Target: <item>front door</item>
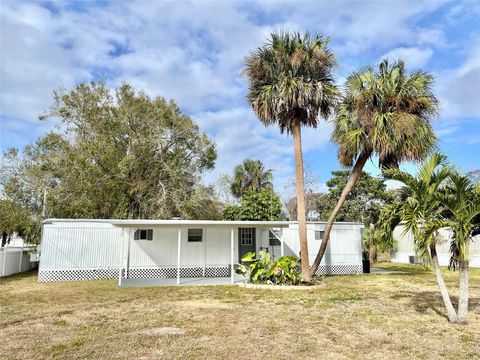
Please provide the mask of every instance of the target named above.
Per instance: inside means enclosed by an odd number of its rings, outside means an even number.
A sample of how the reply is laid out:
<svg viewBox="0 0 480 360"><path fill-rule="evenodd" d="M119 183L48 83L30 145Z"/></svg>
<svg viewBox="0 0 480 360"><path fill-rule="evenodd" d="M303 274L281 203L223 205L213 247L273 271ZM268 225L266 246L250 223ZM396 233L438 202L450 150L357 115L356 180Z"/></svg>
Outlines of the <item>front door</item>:
<svg viewBox="0 0 480 360"><path fill-rule="evenodd" d="M256 252L256 228L238 228L239 256L239 262L241 262L241 258L248 252Z"/></svg>

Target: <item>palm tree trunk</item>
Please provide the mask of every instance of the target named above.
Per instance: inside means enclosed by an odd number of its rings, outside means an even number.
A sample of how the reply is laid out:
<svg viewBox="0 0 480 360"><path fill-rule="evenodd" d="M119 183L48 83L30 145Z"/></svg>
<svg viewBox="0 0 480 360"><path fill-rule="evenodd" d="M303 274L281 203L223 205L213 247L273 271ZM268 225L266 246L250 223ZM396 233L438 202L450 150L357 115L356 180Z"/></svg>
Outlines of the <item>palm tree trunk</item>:
<svg viewBox="0 0 480 360"><path fill-rule="evenodd" d="M350 174L349 178L335 207L331 215L329 217L325 229L321 245L314 262L310 270L310 276L314 276L320 264L326 250L328 244L329 238L330 233L337 215L347 198L353 188L358 180L362 172L364 166L366 162L370 156L372 152L371 150L364 150L360 155L357 160Z"/></svg>
<svg viewBox="0 0 480 360"><path fill-rule="evenodd" d="M457 315L453 306L445 283L443 277L439 263L435 245L433 243L430 247L430 253L433 265L437 283L439 287L442 298L447 311L447 315L449 322L457 322Z"/></svg>
<svg viewBox="0 0 480 360"><path fill-rule="evenodd" d="M295 170L296 174L297 209L297 215L299 234L301 254L302 276L306 281L310 281L309 265L306 220L305 196L304 183L303 154L302 154L301 131L300 122L298 119L294 119L292 129L294 144Z"/></svg>
<svg viewBox="0 0 480 360"><path fill-rule="evenodd" d="M457 322L459 323L466 324L468 320L468 313L469 291L469 272L468 263L463 261L459 261L459 272L460 276L459 291L458 315Z"/></svg>

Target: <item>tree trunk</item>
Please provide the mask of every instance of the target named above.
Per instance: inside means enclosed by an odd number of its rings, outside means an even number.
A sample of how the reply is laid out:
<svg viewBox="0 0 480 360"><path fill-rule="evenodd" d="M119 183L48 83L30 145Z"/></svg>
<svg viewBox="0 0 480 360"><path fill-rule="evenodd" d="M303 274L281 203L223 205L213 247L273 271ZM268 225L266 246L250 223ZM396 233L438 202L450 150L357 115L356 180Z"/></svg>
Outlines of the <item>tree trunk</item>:
<svg viewBox="0 0 480 360"><path fill-rule="evenodd" d="M370 156L372 152L371 150L364 150L360 155L357 160L350 174L349 178L335 207L332 213L329 217L326 225L321 245L317 255L313 264L310 270L310 276L314 276L320 264L326 250L328 244L329 238L330 233L337 215L347 198L353 188L358 180L362 172L364 166L366 162Z"/></svg>
<svg viewBox="0 0 480 360"><path fill-rule="evenodd" d="M439 287L442 298L447 311L447 315L449 322L457 322L457 315L453 306L445 283L443 277L439 263L435 245L431 244L430 247L430 252L432 261L434 268L437 283Z"/></svg>
<svg viewBox="0 0 480 360"><path fill-rule="evenodd" d="M469 268L468 263L463 261L459 261L459 276L460 274L459 290L458 316L457 321L459 323L466 324L468 321L468 313L469 291Z"/></svg>
<svg viewBox="0 0 480 360"><path fill-rule="evenodd" d="M310 281L309 265L306 220L305 196L304 183L304 177L303 160L301 138L301 129L299 119L295 119L293 123L292 130L294 145L295 168L296 176L297 209L297 216L301 254L302 276L306 281Z"/></svg>

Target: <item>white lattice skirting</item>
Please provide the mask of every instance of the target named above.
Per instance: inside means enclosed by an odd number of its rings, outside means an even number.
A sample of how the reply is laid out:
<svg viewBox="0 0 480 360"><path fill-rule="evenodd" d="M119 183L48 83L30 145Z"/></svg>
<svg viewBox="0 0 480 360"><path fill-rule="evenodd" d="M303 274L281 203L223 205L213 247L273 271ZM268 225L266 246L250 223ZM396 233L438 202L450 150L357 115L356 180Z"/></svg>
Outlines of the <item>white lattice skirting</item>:
<svg viewBox="0 0 480 360"><path fill-rule="evenodd" d="M105 269L40 269L38 276L39 282L59 282L72 281L118 279L119 275L119 268L107 268ZM180 268L180 278L215 277L230 277L230 266L217 266L215 267L208 267L204 269L203 267L184 267ZM150 279L173 278L177 276L177 267L167 267L165 268L135 268L129 269L128 277L134 279ZM126 273L125 268L122 272L122 277L125 278Z"/></svg>
<svg viewBox="0 0 480 360"><path fill-rule="evenodd" d="M318 275L340 275L357 274L361 274L363 273L363 269L362 264L354 265L347 265L343 264L345 265L320 265L315 274Z"/></svg>

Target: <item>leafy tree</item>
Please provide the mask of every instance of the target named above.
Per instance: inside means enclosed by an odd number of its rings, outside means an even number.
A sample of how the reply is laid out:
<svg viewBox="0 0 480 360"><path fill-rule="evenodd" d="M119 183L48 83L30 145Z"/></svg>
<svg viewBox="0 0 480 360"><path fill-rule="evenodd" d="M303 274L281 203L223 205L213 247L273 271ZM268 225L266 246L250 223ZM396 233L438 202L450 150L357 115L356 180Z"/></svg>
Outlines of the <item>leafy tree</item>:
<svg viewBox="0 0 480 360"><path fill-rule="evenodd" d="M451 167L446 164L446 158L442 155L434 154L423 163L416 176L394 169L384 172L387 178L402 182L405 186L401 189L401 199L385 208L381 215L383 236L391 236L393 229L400 223L404 224L406 231L412 231L417 251L424 256L429 256L433 264L436 278L447 312L449 322L467 323L468 295L468 246L480 222L478 218L480 211L480 195L474 191L473 185L468 178L460 175ZM436 250L436 245L440 240L439 229L449 227L453 232L451 247L451 268L459 267L460 273L460 281L458 313L454 310L440 267Z"/></svg>
<svg viewBox="0 0 480 360"><path fill-rule="evenodd" d="M32 218L28 211L16 203L10 200L0 199L0 231L2 238L1 243L1 247L3 247L7 244L14 233L18 233L26 242L36 244L34 243L39 243L40 237L40 231L39 222Z"/></svg>
<svg viewBox="0 0 480 360"><path fill-rule="evenodd" d="M273 191L264 188L257 192L252 191L243 195L240 200L240 205L229 206L225 208L223 216L225 220L256 221L270 221L280 220L282 217L281 202L279 197Z"/></svg>
<svg viewBox="0 0 480 360"><path fill-rule="evenodd" d="M361 222L367 224L374 224L378 221L379 215L383 206L392 199L392 195L387 191L386 186L383 180L372 176L366 172L362 171L355 186L348 195L342 208L338 213L336 220L341 221L352 221ZM332 178L325 183L328 187L329 191L325 206L327 210L322 215L325 220L332 211L336 203L347 183L350 173L349 171L342 170L332 172Z"/></svg>
<svg viewBox="0 0 480 360"><path fill-rule="evenodd" d="M333 224L340 210L358 181L367 160L373 155L378 156L380 165L383 169L396 168L401 161L419 161L431 152L437 140L429 120L437 113L438 102L432 92L433 77L429 74L419 70L410 74L406 73L403 60L390 65L386 59L380 65L377 73L371 66L349 75L346 82L346 92L336 114L332 138L339 146L338 157L341 164L345 166L353 166L348 180L327 222L321 246L310 271L311 275L315 274L325 253Z"/></svg>
<svg viewBox="0 0 480 360"><path fill-rule="evenodd" d="M303 159L301 141L301 126L308 126L317 127L319 114L326 118L332 113L338 96L337 88L334 83L332 71L336 63L334 55L328 47L329 39L319 35L292 33L272 33L270 41L246 57L244 74L248 77L249 85L247 98L257 116L266 125L278 125L281 132L292 133L294 142L297 196L297 216L299 224L299 235L302 261L302 275L306 280L310 280L306 229L305 197Z"/></svg>
<svg viewBox="0 0 480 360"><path fill-rule="evenodd" d="M263 188L272 189L272 174L271 170L266 170L263 164L260 160L255 160L247 159L241 164L236 166L231 184L231 192L236 198L240 198L244 194L248 192L257 192Z"/></svg>
<svg viewBox="0 0 480 360"><path fill-rule="evenodd" d="M213 167L216 156L215 146L206 134L200 132L196 124L180 110L176 104L159 97L152 98L124 83L113 92L103 82L82 83L70 92L54 92L54 104L40 119L59 118L61 126L57 132L46 135L20 153L8 151L7 160L11 167L2 180L4 197L18 203L33 214L39 214L43 203L43 191L48 190L48 211L46 215L51 217L92 218L169 218L176 216L191 218L210 216L212 212L219 211L211 208L218 202L213 198L205 207L206 198L211 199L213 192L201 185L200 176Z"/></svg>

